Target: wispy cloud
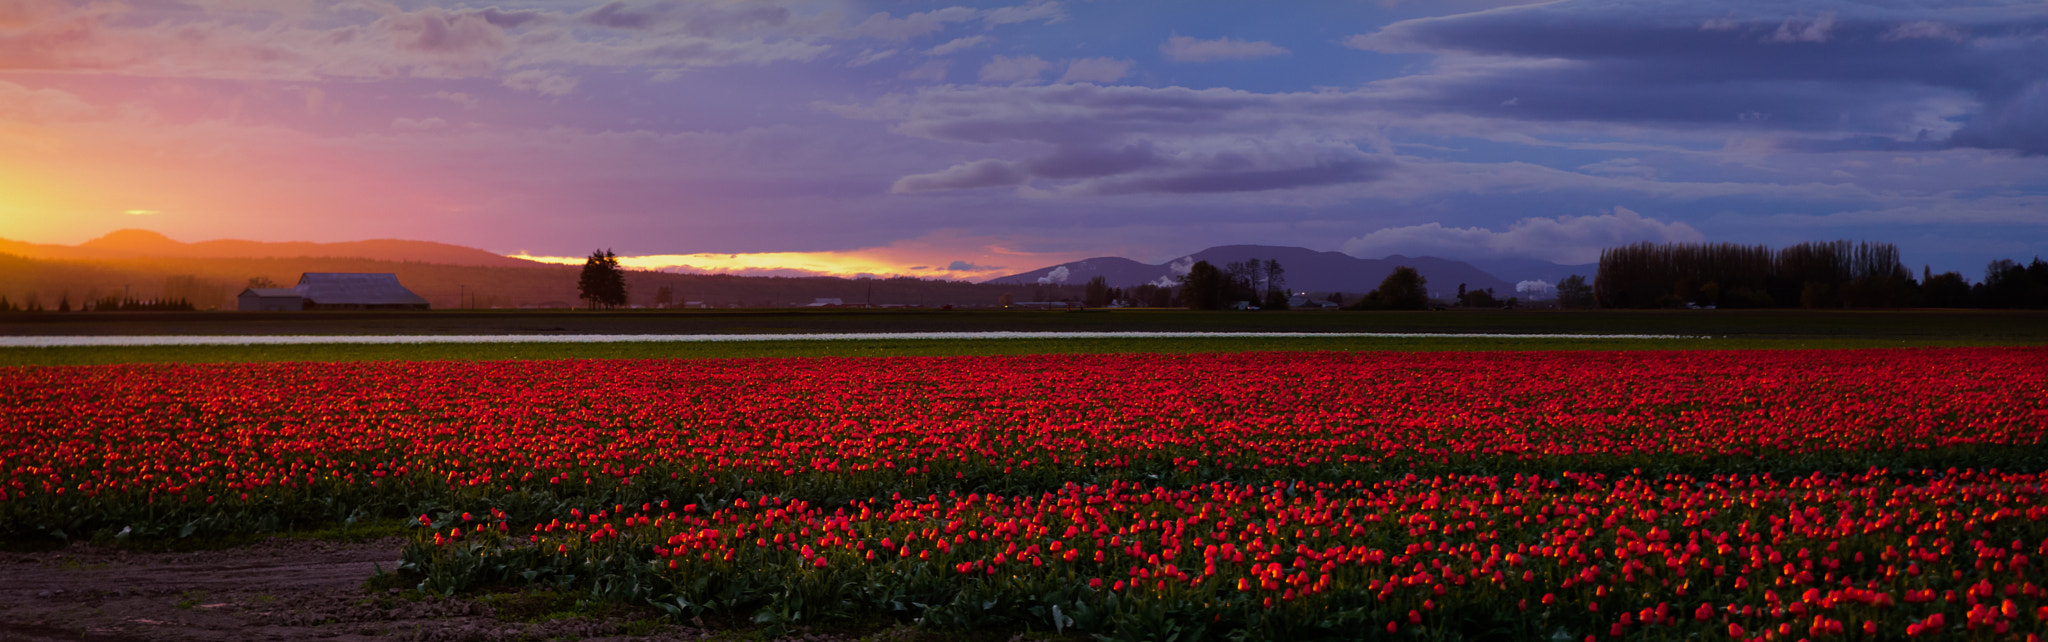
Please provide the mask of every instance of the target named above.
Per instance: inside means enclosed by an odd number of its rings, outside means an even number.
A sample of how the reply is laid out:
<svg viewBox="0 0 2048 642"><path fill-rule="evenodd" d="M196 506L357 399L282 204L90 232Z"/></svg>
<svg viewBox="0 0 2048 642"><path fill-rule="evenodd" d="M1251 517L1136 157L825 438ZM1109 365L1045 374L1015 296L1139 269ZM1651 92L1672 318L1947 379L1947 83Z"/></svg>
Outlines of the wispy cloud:
<svg viewBox="0 0 2048 642"><path fill-rule="evenodd" d="M1159 49L1167 60L1175 62L1204 62L1224 60L1249 60L1290 54L1290 50L1265 41L1246 41L1225 37L1212 40L1205 40L1174 34Z"/></svg>

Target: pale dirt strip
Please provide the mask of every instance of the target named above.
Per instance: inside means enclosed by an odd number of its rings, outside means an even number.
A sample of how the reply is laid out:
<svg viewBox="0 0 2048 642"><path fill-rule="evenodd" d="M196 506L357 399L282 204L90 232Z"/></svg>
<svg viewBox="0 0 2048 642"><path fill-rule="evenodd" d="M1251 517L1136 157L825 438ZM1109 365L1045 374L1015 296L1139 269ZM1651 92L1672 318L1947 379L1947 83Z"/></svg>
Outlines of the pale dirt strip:
<svg viewBox="0 0 2048 642"><path fill-rule="evenodd" d="M589 334L521 335L238 335L25 336L0 337L0 348L185 346L254 346L277 345L370 344L629 343L824 341L1138 339L1325 339L1333 338L1434 339L1516 339L1619 340L1708 339L1704 336L1645 334L1521 334L1499 333L1372 333L1241 332L996 332L834 333L804 334Z"/></svg>

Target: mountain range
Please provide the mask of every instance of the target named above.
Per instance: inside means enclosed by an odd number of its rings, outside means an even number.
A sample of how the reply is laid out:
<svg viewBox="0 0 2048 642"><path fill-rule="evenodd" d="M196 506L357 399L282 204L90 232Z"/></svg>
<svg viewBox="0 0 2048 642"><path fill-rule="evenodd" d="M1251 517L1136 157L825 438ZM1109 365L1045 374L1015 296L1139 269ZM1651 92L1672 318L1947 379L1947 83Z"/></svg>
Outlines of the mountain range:
<svg viewBox="0 0 2048 642"><path fill-rule="evenodd" d="M1174 282L1196 261L1205 261L1220 269L1231 263L1255 259L1276 261L1281 265L1288 288L1295 291L1364 293L1377 288L1380 282L1398 266L1414 267L1424 278L1432 297L1453 297L1460 283L1473 290L1493 289L1500 297L1514 296L1517 281L1542 280L1553 284L1572 273L1591 278L1595 265L1565 265L1530 259L1502 259L1466 262L1432 257L1389 256L1383 259L1364 259L1332 251L1318 251L1297 247L1253 245L1229 245L1209 248L1156 265L1119 257L1090 258L997 278L986 282L1022 285L1045 284L1079 285L1100 275L1110 287L1127 288L1149 283L1162 285Z"/></svg>
<svg viewBox="0 0 2048 642"><path fill-rule="evenodd" d="M224 240L184 243L147 230L123 230L73 246L40 244L0 239L0 295L17 301L76 302L113 295L186 299L201 308L232 308L234 295L256 278L289 285L303 272L390 272L436 307L564 307L575 303L578 266L552 265L497 255L480 249L425 241L385 240L327 243ZM835 277L756 277L627 271L631 303L649 306L657 290L670 289L676 302L698 301L710 306L774 307L801 306L821 298L886 305L989 305L1006 295L1018 301L1075 299L1089 279L1100 275L1117 288L1173 280L1197 260L1219 266L1254 259L1279 261L1290 290L1357 293L1371 291L1397 265L1417 267L1434 297L1451 298L1460 283L1511 297L1515 281L1537 279L1555 283L1569 273L1592 276L1592 268L1516 259L1465 262L1429 257L1366 259L1296 247L1232 245L1209 248L1156 266L1118 257L1095 258L1057 265L978 283L910 279L851 279Z"/></svg>
<svg viewBox="0 0 2048 642"><path fill-rule="evenodd" d="M201 309L234 309L236 294L258 279L288 286L306 272L394 273L406 288L429 300L433 308L560 308L576 305L581 266L548 264L500 256L478 249L432 242L389 240L329 243L231 241L179 242L150 231L123 230L73 246L40 244L0 239L0 296L20 306L32 302L50 308L113 296L143 300L182 299ZM656 306L658 293L667 290L674 305L763 308L804 306L820 299L889 306L992 306L1005 296L1021 301L1079 298L1081 286L1021 286L903 278L775 277L688 274L626 270L629 305Z"/></svg>
<svg viewBox="0 0 2048 642"><path fill-rule="evenodd" d="M541 267L541 263L503 256L479 249L434 242L389 239L328 243L300 242L267 242L240 240L218 240L190 243L178 242L152 230L123 229L75 246L40 244L0 239L0 253L36 259L100 260L145 258L166 259L261 259L284 258L340 258L489 267Z"/></svg>

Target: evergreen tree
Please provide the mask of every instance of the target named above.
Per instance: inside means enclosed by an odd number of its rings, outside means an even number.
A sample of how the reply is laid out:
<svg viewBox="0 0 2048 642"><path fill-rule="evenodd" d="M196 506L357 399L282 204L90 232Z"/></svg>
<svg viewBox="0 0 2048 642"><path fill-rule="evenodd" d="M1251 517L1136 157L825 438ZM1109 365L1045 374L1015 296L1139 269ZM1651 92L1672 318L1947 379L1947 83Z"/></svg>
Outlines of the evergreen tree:
<svg viewBox="0 0 2048 642"><path fill-rule="evenodd" d="M1224 273L1205 261L1197 261L1182 279L1182 299L1189 309L1212 310L1221 308L1226 285Z"/></svg>
<svg viewBox="0 0 2048 642"><path fill-rule="evenodd" d="M609 250L593 251L587 259L579 278L578 288L580 298L589 303L591 309L619 307L626 303L627 296L623 273L614 254Z"/></svg>

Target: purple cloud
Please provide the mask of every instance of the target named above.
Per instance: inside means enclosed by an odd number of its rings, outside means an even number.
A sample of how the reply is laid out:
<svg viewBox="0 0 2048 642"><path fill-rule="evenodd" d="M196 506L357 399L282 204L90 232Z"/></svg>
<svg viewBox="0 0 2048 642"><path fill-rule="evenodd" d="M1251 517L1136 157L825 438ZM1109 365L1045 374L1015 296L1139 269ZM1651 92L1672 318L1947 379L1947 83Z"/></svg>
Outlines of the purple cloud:
<svg viewBox="0 0 2048 642"><path fill-rule="evenodd" d="M1110 83L1118 81L1129 74L1134 62L1130 60L1122 60L1110 58L1086 58L1070 61L1059 82L1066 83L1080 82L1099 83Z"/></svg>
<svg viewBox="0 0 2048 642"><path fill-rule="evenodd" d="M1036 56L1026 56L1012 57L998 55L980 69L979 78L985 82L1010 83L1035 83L1041 80L1044 71L1050 67L1049 62Z"/></svg>
<svg viewBox="0 0 2048 642"><path fill-rule="evenodd" d="M1347 38L1346 45L1363 50L1438 53L1441 71L1375 83L1395 107L1414 113L1449 112L1512 120L1628 123L1681 128L1942 140L1958 145L2011 149L2030 154L2048 153L2048 142L2037 133L2048 112L2032 108L2033 87L2048 77L2048 19L2035 6L1956 7L1907 13L1843 2L1821 2L1792 7L1742 2L1731 16L1727 4L1690 5L1618 1L1557 3L1395 23L1373 33Z"/></svg>
<svg viewBox="0 0 2048 642"><path fill-rule="evenodd" d="M1007 161L988 159L958 165L939 172L906 176L895 182L891 191L897 193L912 193L932 191L1020 185L1029 179L1030 174L1015 164Z"/></svg>
<svg viewBox="0 0 2048 642"><path fill-rule="evenodd" d="M1225 60L1248 60L1290 54L1289 50L1265 41L1245 41L1224 37L1213 40L1205 40L1174 34L1159 49L1167 60L1175 62L1205 62Z"/></svg>
<svg viewBox="0 0 2048 642"><path fill-rule="evenodd" d="M844 115L897 121L896 132L947 142L976 143L1027 143L1051 146L1050 153L1019 159L985 159L936 172L906 176L895 184L897 193L1024 185L1066 196L1104 196L1142 193L1185 194L1267 191L1377 181L1398 165L1389 157L1362 149L1361 143L1382 148L1367 102L1349 93L1262 94L1232 90L1055 85L1042 87L937 87L863 107L831 109Z"/></svg>

